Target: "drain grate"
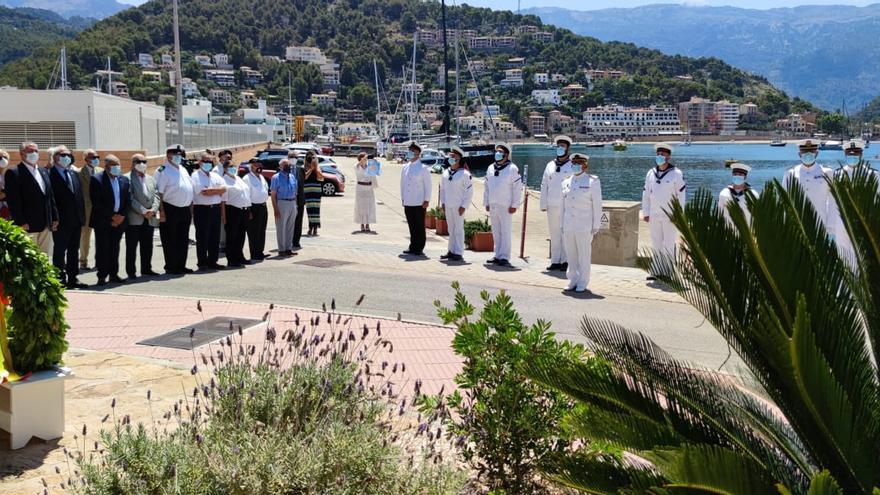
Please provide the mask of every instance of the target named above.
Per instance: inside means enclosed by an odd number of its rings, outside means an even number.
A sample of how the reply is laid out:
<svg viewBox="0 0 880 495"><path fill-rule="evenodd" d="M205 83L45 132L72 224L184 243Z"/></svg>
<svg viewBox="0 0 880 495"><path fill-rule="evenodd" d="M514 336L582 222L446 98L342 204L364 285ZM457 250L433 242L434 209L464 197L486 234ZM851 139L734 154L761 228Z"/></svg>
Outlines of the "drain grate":
<svg viewBox="0 0 880 495"><path fill-rule="evenodd" d="M349 261L318 258L310 259L296 262L293 264L298 264L316 267L321 268L330 268L351 264L353 263Z"/></svg>
<svg viewBox="0 0 880 495"><path fill-rule="evenodd" d="M210 319L173 330L164 334L141 341L136 344L142 345L163 347L188 350L202 346L225 337L236 331L240 325L244 331L257 325L263 320L222 316L210 318ZM193 336L189 338L191 329L195 329Z"/></svg>

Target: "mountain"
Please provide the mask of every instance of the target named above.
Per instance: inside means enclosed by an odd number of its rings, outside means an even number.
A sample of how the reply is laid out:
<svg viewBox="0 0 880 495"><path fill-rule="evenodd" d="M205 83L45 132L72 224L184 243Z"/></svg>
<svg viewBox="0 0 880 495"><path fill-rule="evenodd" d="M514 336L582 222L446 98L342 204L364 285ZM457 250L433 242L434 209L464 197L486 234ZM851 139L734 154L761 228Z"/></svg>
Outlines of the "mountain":
<svg viewBox="0 0 880 495"><path fill-rule="evenodd" d="M801 97L829 110L840 108L845 98L848 110L860 107L880 92L880 3L862 7L840 6L807 6L758 10L729 7L713 7L663 4L639 7L580 11L552 8L531 8L523 11L540 17L543 22L570 29L579 34L593 36L599 39L631 42L667 53L699 57L717 57L733 65L764 76L772 83L788 93Z"/></svg>
<svg viewBox="0 0 880 495"><path fill-rule="evenodd" d="M61 1L55 0L0 0L0 5L15 8L22 7L46 10L54 12L63 17L68 18L72 17L95 18L99 19L110 16L130 7L129 5L120 3L115 0L65 0Z"/></svg>
<svg viewBox="0 0 880 495"><path fill-rule="evenodd" d="M52 11L30 8L18 8L12 9L0 6L0 65L28 55L41 48L51 46L63 40L71 39L80 31L92 25L96 20L77 17L66 19Z"/></svg>
<svg viewBox="0 0 880 495"><path fill-rule="evenodd" d="M266 83L257 90L258 96L287 95L288 73L297 102L305 105L310 93L327 91L316 65L304 63L279 63L268 56L284 57L286 46L293 44L319 47L340 65L339 106L354 106L370 111L375 100L373 85L373 60L392 103L397 97L402 69L410 63L413 32L417 29L437 29L441 16L439 3L416 0L250 0L189 0L180 4L181 43L184 50L183 75L198 81L204 95L213 85L192 57L197 54L227 53L233 66L259 67ZM604 43L596 39L574 35L570 31L544 26L550 37L540 42L525 34L518 36L515 49L491 53L467 50L468 58L484 60L490 70L477 76L485 96L492 96L504 114L520 123L527 118L527 101L534 84L532 74L541 71L564 74L572 81L586 84L584 68L619 69L628 75L620 79L596 81L595 88L562 109L573 116L587 106L605 103L640 105L677 103L693 96L757 103L768 121L792 111L811 109L808 103L786 96L761 77L752 76L717 59L671 56L627 43ZM130 63L141 53L169 53L173 44L170 1L153 0L100 21L67 44L69 80L78 88L93 85L95 70L105 67L109 56L113 67L122 70L132 98L156 101L159 95L171 92L167 85L147 84L140 79L140 70ZM449 26L474 30L482 36L512 35L515 26L541 24L537 17L466 6L448 8ZM57 56L56 46L9 64L0 71L0 83L23 87L45 87ZM437 87L437 70L442 61L442 50L419 44L419 81L425 85L424 99ZM502 67L514 56L524 57L523 88L506 88L501 82L505 75Z"/></svg>

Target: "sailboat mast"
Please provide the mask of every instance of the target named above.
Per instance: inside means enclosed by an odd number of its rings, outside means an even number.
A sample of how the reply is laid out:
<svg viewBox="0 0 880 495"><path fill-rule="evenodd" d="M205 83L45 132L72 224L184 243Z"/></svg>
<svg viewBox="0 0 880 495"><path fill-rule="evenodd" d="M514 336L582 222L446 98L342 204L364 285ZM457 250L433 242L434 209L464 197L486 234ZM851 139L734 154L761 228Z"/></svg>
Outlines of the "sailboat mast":
<svg viewBox="0 0 880 495"><path fill-rule="evenodd" d="M443 80L444 90L443 125L442 126L444 131L447 148L449 145L449 126L450 128L449 113L450 109L449 104L448 63L447 29L446 18L446 7L445 0L441 0L441 8L443 48L444 72L444 76Z"/></svg>
<svg viewBox="0 0 880 495"><path fill-rule="evenodd" d="M113 93L112 80L112 74L110 57L108 55L107 60L108 84L108 94L112 95Z"/></svg>
<svg viewBox="0 0 880 495"><path fill-rule="evenodd" d="M61 90L68 90L67 75L66 52L66 47L62 46L61 52L60 69L61 86Z"/></svg>
<svg viewBox="0 0 880 495"><path fill-rule="evenodd" d="M459 66L459 32L458 25L456 22L455 47L455 71L456 75L455 98L455 107L453 115L455 117L456 125L456 135L458 140L461 141L460 126L460 117L458 114L458 110L460 106L460 90L459 86L460 80L459 73L460 75Z"/></svg>
<svg viewBox="0 0 880 495"><path fill-rule="evenodd" d="M418 123L417 103L416 78L416 67L417 45L417 30L413 36L413 47L412 64L411 85L410 89L412 102L411 111L411 120ZM412 134L412 124L409 131L411 140Z"/></svg>
<svg viewBox="0 0 880 495"><path fill-rule="evenodd" d="M292 75L290 70L288 70L288 120L289 125L288 132L288 137L291 137L294 133L294 125L292 111L292 85L291 83Z"/></svg>

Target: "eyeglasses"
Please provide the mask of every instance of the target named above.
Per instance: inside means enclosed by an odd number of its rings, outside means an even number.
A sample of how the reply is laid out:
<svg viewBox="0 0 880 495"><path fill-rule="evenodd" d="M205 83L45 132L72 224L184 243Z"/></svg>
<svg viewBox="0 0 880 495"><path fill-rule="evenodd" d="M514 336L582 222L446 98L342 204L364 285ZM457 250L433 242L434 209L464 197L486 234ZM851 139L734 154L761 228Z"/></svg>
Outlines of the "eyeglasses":
<svg viewBox="0 0 880 495"><path fill-rule="evenodd" d="M59 153L58 156L62 157L66 157L73 158L73 154L69 153Z"/></svg>
<svg viewBox="0 0 880 495"><path fill-rule="evenodd" d="M133 163L136 164L145 164L148 162L145 160L134 160Z"/></svg>

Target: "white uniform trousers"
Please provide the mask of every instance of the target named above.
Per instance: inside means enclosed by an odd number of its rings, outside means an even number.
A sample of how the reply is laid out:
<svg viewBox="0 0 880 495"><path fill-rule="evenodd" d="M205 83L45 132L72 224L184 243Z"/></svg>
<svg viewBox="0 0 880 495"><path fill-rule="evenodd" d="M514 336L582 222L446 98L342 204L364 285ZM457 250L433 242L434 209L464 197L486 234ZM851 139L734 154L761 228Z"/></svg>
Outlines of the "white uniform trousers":
<svg viewBox="0 0 880 495"><path fill-rule="evenodd" d="M497 259L509 260L511 251L512 223L512 215L508 211L509 206L499 205L490 205L490 221L494 242L494 257Z"/></svg>
<svg viewBox="0 0 880 495"><path fill-rule="evenodd" d="M675 251L679 233L673 223L665 215L652 216L648 222L651 237L652 245L655 255L665 254L672 256Z"/></svg>
<svg viewBox="0 0 880 495"><path fill-rule="evenodd" d="M448 240L448 251L453 254L462 255L464 250L465 235L464 230L464 217L458 213L458 207L447 206L445 210L449 233Z"/></svg>
<svg viewBox="0 0 880 495"><path fill-rule="evenodd" d="M568 231L563 234L565 249L568 256L568 266L566 274L569 281L569 286L578 290L582 290L586 288L590 281L592 244L593 236L590 231Z"/></svg>
<svg viewBox="0 0 880 495"><path fill-rule="evenodd" d="M559 206L548 206L547 209L548 224L550 236L550 260L552 264L563 263L567 261L566 256L566 244L563 239L562 223L563 215L563 209L561 205Z"/></svg>
<svg viewBox="0 0 880 495"><path fill-rule="evenodd" d="M856 261L854 247L844 226L842 224L836 228L835 241L839 256L853 268L856 266ZM842 220L838 223L843 224Z"/></svg>

